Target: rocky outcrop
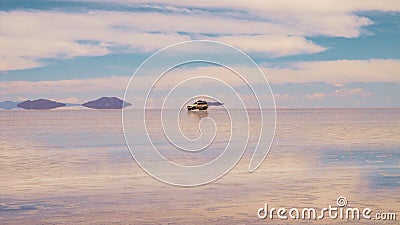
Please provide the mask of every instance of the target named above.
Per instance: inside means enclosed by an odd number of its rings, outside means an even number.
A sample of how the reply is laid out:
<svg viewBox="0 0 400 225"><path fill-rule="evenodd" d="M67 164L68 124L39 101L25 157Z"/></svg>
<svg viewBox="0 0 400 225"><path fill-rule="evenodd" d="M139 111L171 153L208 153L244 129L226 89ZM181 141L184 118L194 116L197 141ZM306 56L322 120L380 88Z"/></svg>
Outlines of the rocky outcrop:
<svg viewBox="0 0 400 225"><path fill-rule="evenodd" d="M32 100L34 101L28 100L17 104L18 107L29 110L33 109L34 110L43 110L52 109L65 106L65 105L66 104L53 101L46 99L40 99L36 100Z"/></svg>
<svg viewBox="0 0 400 225"><path fill-rule="evenodd" d="M116 97L103 97L96 100L90 101L83 104L82 105L89 108L98 109L120 109L124 107L130 106L131 104L120 99Z"/></svg>
<svg viewBox="0 0 400 225"><path fill-rule="evenodd" d="M224 103L218 102L207 102L208 106L220 106L224 105Z"/></svg>

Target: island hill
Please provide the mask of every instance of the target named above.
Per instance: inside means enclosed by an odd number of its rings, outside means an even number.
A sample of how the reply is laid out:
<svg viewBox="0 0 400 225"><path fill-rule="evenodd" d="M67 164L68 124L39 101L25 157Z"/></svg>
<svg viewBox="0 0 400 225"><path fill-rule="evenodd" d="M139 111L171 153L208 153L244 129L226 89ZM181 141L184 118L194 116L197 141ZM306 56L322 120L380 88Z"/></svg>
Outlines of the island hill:
<svg viewBox="0 0 400 225"><path fill-rule="evenodd" d="M103 97L96 100L90 101L83 104L81 105L89 108L98 109L119 109L130 106L131 104L120 99L116 97Z"/></svg>
<svg viewBox="0 0 400 225"><path fill-rule="evenodd" d="M28 100L17 104L17 108L18 107L29 110L45 110L57 108L67 106L78 106L81 104L70 104L62 103L46 99L40 99L36 100ZM84 104L81 105L88 108L99 109L120 109L124 107L130 106L131 104L120 99L116 97L102 97L102 98L84 103ZM8 108L10 108L9 104L8 103Z"/></svg>
<svg viewBox="0 0 400 225"><path fill-rule="evenodd" d="M65 106L66 104L53 101L45 99L39 99L37 100L32 100L34 101L28 100L17 104L18 107L29 110L33 109L36 110L43 110L56 108Z"/></svg>

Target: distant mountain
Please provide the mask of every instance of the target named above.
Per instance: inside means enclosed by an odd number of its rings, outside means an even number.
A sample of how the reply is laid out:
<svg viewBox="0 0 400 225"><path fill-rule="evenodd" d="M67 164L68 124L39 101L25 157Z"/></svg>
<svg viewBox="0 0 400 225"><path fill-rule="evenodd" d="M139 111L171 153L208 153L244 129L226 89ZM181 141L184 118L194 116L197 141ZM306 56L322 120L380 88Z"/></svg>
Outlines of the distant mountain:
<svg viewBox="0 0 400 225"><path fill-rule="evenodd" d="M34 110L41 110L52 109L65 106L65 105L66 104L53 101L46 99L40 99L36 100L32 100L34 101L29 100L25 101L16 105L19 107L29 110L33 109Z"/></svg>
<svg viewBox="0 0 400 225"><path fill-rule="evenodd" d="M130 106L131 104L120 99L115 97L103 97L96 100L90 101L83 104L82 105L89 108L98 109L120 109L124 107Z"/></svg>
<svg viewBox="0 0 400 225"><path fill-rule="evenodd" d="M18 106L17 105L21 102L6 101L2 101L4 102L0 102L0 109L4 109L8 110L16 108L18 108Z"/></svg>
<svg viewBox="0 0 400 225"><path fill-rule="evenodd" d="M210 106L220 106L224 105L224 103L218 102L208 102L206 103Z"/></svg>

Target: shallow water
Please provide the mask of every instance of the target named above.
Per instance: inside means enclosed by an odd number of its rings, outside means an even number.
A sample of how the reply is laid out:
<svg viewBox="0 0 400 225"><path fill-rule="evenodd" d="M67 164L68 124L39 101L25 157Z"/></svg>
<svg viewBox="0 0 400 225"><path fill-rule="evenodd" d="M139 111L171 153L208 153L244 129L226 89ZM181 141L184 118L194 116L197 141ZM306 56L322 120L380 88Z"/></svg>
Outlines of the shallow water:
<svg viewBox="0 0 400 225"><path fill-rule="evenodd" d="M338 223L354 224L355 221L325 219L321 221L295 220L261 220L257 218L257 209L267 203L273 207L313 207L320 208L335 204L338 196L346 196L351 207L370 207L375 211L400 213L400 109L278 109L277 128L274 144L262 166L254 173L246 172L252 151L247 151L237 166L222 178L208 185L191 188L180 188L162 183L148 176L134 161L125 143L121 121L121 110L94 110L0 111L0 224L82 223L99 224L117 223L128 224L227 224ZM178 155L161 141L163 137L158 126L152 126L151 134L169 159L178 163L196 164L205 162L218 156L229 137L229 120L219 117L221 111L211 107L207 115L184 113L180 119L183 132L190 138L196 138L199 134L197 123L206 116L213 117L218 121L218 135L215 141L214 151L205 151L201 156L189 158L185 155ZM259 117L250 110L251 124L249 146L254 145ZM150 121L159 118L159 113L148 113ZM140 119L142 114L132 114L132 121ZM374 221L361 220L356 222L374 224Z"/></svg>

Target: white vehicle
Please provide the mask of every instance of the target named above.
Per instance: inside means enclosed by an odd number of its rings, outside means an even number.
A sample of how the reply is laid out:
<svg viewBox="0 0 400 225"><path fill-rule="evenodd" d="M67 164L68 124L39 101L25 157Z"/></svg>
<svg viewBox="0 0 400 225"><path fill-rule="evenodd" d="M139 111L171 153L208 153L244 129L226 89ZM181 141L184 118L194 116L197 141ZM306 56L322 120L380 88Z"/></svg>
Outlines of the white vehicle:
<svg viewBox="0 0 400 225"><path fill-rule="evenodd" d="M192 104L187 106L187 108L189 111L198 109L199 110L207 110L208 106L207 102L202 100L199 100L197 101Z"/></svg>

